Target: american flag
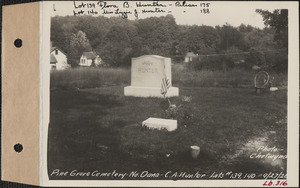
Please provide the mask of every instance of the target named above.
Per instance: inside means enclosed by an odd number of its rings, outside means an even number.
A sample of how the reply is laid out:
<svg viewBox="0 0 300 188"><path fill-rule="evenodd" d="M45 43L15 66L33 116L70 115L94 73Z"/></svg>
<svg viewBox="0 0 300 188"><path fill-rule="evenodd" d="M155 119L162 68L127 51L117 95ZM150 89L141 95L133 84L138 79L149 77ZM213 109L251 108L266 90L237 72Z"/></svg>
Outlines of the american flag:
<svg viewBox="0 0 300 188"><path fill-rule="evenodd" d="M163 79L162 77L162 81L161 88L162 86L161 90L161 94L165 97L165 96L167 92L170 87L170 81L169 80L165 75Z"/></svg>

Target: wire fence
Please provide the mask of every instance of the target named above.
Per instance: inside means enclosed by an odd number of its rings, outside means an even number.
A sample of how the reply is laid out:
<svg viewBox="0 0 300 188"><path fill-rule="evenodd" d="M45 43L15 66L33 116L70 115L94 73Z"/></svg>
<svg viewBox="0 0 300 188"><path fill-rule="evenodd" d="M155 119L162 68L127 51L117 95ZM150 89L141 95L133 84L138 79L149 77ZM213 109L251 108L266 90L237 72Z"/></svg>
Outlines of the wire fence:
<svg viewBox="0 0 300 188"><path fill-rule="evenodd" d="M276 53L280 53L285 52L288 50L286 49L279 49L275 50L259 50L243 52L231 52L223 53L207 54L195 54L191 56L188 56L189 57L204 57L221 56L227 56L244 55L249 55L251 53L258 53L256 52L263 53L272 53L270 52ZM171 58L180 58L180 57L182 58L187 57L187 55L178 55L174 56L171 56Z"/></svg>
<svg viewBox="0 0 300 188"><path fill-rule="evenodd" d="M221 70L227 70L232 68L237 67L245 69L250 69L254 68L271 70L272 69L276 71L287 71L288 57L287 49L277 49L275 50L252 50L245 52L232 52L213 54L194 54L190 52L186 55L172 56L171 58L173 63L179 63L183 62L190 63L194 69Z"/></svg>

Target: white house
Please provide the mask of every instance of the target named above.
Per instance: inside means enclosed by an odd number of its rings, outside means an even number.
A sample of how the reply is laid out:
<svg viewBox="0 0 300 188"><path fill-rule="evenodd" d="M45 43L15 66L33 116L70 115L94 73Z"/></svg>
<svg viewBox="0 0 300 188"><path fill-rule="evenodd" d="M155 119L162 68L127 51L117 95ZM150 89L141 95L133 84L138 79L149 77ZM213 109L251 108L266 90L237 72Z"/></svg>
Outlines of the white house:
<svg viewBox="0 0 300 188"><path fill-rule="evenodd" d="M83 53L80 59L79 66L87 67L94 66L98 66L102 64L102 59L94 52L83 52Z"/></svg>
<svg viewBox="0 0 300 188"><path fill-rule="evenodd" d="M185 57L184 63L185 62L191 62L194 60L192 59L198 56L192 52L188 52Z"/></svg>
<svg viewBox="0 0 300 188"><path fill-rule="evenodd" d="M50 64L51 70L55 70L56 68L56 66L57 60L53 54L50 54Z"/></svg>
<svg viewBox="0 0 300 188"><path fill-rule="evenodd" d="M50 63L51 69L62 70L67 69L69 66L67 62L67 56L65 52L64 52L60 49L56 47L51 47L50 50Z"/></svg>

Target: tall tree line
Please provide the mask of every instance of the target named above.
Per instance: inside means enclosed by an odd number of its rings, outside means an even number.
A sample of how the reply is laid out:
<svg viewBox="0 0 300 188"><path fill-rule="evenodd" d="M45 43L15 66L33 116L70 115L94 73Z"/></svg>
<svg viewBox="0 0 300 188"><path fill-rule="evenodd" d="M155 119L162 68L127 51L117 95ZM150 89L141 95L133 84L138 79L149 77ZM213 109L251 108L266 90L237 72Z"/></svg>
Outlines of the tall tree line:
<svg viewBox="0 0 300 188"><path fill-rule="evenodd" d="M88 16L57 16L52 18L51 23L51 40L53 44L65 51L68 55L69 63L75 68L79 62L79 58L84 51L93 51L99 54L106 64L110 66L129 66L131 58L147 54L155 54L169 57L176 56L183 56L188 52L193 52L200 55L207 54L227 53L253 51L273 50L287 48L287 15L286 11L277 10L272 13L267 11L257 10L256 12L261 14L266 26L263 30L249 25L242 24L238 27L234 27L227 23L221 26L214 27L203 25L199 26L195 25L190 26L186 25L177 25L173 16L169 15L162 17L152 17L144 19L135 20L131 20L114 17L108 18L101 16L96 17Z"/></svg>

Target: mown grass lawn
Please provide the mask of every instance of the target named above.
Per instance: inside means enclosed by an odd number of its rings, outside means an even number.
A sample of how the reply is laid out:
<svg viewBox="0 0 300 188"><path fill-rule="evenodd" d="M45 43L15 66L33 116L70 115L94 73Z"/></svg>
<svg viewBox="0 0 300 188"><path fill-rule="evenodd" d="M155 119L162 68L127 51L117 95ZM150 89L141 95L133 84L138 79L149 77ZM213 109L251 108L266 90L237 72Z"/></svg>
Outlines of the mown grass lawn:
<svg viewBox="0 0 300 188"><path fill-rule="evenodd" d="M48 158L48 169L49 173L56 169L64 171L70 171L75 169L79 171L89 171L98 170L106 172L116 170L120 172L143 171L167 173L167 171L178 172L184 171L193 173L197 171L201 173L226 172L231 171L235 172L256 173L259 179L258 174L273 172L286 172L286 159L251 159L250 155L257 152L258 148L264 146L277 148L280 150L270 153L276 155L286 155L287 133L287 91L282 89L273 93L267 91L257 96L253 88L179 87L180 97L170 98L171 102L179 108L175 116L178 121L178 129L172 132L144 129L141 125L143 121L150 117L164 118L166 115L159 105L163 99L126 97L123 94L124 85L117 86L106 86L90 89L58 89L51 91L51 107L49 131ZM189 150L190 145L198 145L201 149L200 156L195 160L190 159ZM192 97L190 102L182 100L184 96ZM63 179L64 177L50 177L50 179Z"/></svg>

